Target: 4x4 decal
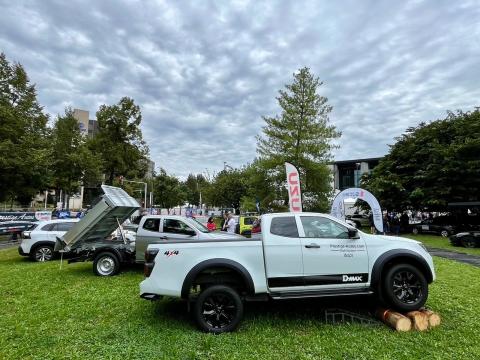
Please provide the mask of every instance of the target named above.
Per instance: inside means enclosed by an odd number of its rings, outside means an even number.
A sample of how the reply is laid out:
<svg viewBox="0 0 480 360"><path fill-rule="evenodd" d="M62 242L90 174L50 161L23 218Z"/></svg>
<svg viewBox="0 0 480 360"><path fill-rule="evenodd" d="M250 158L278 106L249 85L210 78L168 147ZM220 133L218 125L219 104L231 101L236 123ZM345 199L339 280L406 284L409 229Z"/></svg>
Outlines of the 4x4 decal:
<svg viewBox="0 0 480 360"><path fill-rule="evenodd" d="M164 252L164 255L168 257L174 256L179 254L179 251L177 250L168 250Z"/></svg>

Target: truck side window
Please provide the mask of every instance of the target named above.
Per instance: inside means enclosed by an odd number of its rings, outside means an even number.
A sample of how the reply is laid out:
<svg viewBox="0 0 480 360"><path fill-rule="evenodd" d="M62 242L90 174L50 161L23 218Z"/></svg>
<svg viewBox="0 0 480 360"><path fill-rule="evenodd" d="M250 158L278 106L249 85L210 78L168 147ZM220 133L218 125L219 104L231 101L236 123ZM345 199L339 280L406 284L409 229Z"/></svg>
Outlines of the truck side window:
<svg viewBox="0 0 480 360"><path fill-rule="evenodd" d="M146 219L143 226L143 229L151 231L155 231L158 232L159 230L160 219L156 218L148 218L150 219Z"/></svg>
<svg viewBox="0 0 480 360"><path fill-rule="evenodd" d="M310 238L348 238L348 229L340 224L334 221L327 218L315 216L301 216L302 225L304 229L305 237Z"/></svg>
<svg viewBox="0 0 480 360"><path fill-rule="evenodd" d="M165 219L163 225L163 231L164 233L185 234L190 231L195 231L183 222L178 220L172 219Z"/></svg>
<svg viewBox="0 0 480 360"><path fill-rule="evenodd" d="M299 237L298 231L296 223L294 216L282 216L280 217L276 217L272 219L270 230L270 233L276 235L286 237Z"/></svg>

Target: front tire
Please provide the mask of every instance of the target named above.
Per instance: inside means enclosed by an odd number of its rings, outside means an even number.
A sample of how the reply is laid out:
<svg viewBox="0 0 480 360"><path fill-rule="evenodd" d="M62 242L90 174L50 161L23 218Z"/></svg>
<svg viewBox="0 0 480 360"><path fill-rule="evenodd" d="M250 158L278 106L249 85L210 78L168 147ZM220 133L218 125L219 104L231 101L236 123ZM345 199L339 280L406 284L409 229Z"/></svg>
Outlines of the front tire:
<svg viewBox="0 0 480 360"><path fill-rule="evenodd" d="M398 264L391 267L386 273L383 284L383 292L386 302L397 310L406 312L420 309L425 303L428 297L428 284L424 275L415 266L408 264Z"/></svg>
<svg viewBox="0 0 480 360"><path fill-rule="evenodd" d="M462 245L466 248L475 248L477 244L475 238L471 236L465 236L461 241Z"/></svg>
<svg viewBox="0 0 480 360"><path fill-rule="evenodd" d="M201 292L194 305L194 317L197 324L202 331L217 334L234 331L239 324L243 316L243 303L238 293L230 287L222 285L215 285L207 288Z"/></svg>
<svg viewBox="0 0 480 360"><path fill-rule="evenodd" d="M120 268L120 261L116 255L110 252L102 252L95 257L93 264L93 271L95 275L100 276L113 276L117 274Z"/></svg>
<svg viewBox="0 0 480 360"><path fill-rule="evenodd" d="M47 245L40 245L34 249L32 256L32 259L37 262L45 262L50 261L53 259L54 255L54 250L53 246Z"/></svg>

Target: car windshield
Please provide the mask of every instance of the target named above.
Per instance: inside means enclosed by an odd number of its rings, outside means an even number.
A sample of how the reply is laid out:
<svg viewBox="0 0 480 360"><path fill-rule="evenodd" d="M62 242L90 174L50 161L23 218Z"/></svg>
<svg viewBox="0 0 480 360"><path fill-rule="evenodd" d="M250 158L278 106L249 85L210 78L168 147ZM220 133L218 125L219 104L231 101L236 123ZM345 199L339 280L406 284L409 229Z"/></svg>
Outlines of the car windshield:
<svg viewBox="0 0 480 360"><path fill-rule="evenodd" d="M204 233L207 233L211 231L201 223L195 219L191 218L188 220L190 220L194 223L195 227L195 228Z"/></svg>

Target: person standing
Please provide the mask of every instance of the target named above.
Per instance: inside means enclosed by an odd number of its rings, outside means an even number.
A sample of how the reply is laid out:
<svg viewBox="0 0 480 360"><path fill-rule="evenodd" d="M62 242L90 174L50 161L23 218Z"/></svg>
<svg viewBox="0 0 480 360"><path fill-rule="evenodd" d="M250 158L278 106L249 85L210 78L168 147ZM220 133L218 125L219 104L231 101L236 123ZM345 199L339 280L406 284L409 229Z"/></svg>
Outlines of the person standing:
<svg viewBox="0 0 480 360"><path fill-rule="evenodd" d="M207 227L209 231L215 231L216 229L216 225L214 221L212 216L208 218L207 223Z"/></svg>
<svg viewBox="0 0 480 360"><path fill-rule="evenodd" d="M223 217L221 225L221 231L227 231L227 229L228 217L226 212L224 212L223 215Z"/></svg>
<svg viewBox="0 0 480 360"><path fill-rule="evenodd" d="M230 233L235 233L236 222L234 218L233 217L232 213L229 212L227 218L227 223L226 221L227 227L227 232Z"/></svg>

